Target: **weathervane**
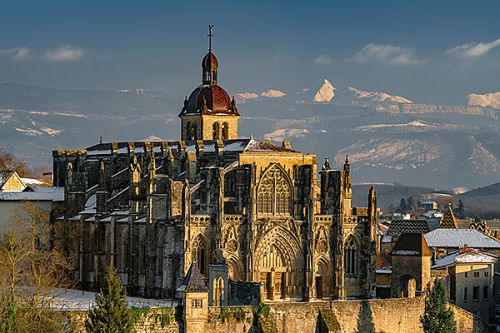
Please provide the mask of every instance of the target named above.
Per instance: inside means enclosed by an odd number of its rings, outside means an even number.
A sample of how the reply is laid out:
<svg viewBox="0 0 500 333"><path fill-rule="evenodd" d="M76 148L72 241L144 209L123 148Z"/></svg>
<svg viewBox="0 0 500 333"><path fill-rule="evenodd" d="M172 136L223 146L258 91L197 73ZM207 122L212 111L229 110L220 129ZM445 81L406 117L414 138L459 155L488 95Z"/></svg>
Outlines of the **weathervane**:
<svg viewBox="0 0 500 333"><path fill-rule="evenodd" d="M212 39L213 35L212 30L214 26L213 24L209 24L208 27L209 32L207 36L209 37L209 51L211 51L212 41Z"/></svg>

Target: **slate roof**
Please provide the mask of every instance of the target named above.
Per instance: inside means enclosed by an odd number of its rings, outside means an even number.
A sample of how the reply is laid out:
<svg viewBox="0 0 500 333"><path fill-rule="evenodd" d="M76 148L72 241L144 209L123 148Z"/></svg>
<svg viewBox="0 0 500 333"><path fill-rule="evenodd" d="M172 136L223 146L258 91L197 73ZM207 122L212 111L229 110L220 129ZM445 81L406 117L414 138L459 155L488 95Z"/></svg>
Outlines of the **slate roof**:
<svg viewBox="0 0 500 333"><path fill-rule="evenodd" d="M404 233L419 234L426 233L430 231L428 224L425 220L395 220L391 222L387 235L392 237L394 236L398 236Z"/></svg>
<svg viewBox="0 0 500 333"><path fill-rule="evenodd" d="M463 263L467 264L472 263L481 263L494 264L497 260L495 256L474 249L466 248L450 254L437 260L435 264L430 268L435 269L439 269L448 267L453 266L458 263Z"/></svg>
<svg viewBox="0 0 500 333"><path fill-rule="evenodd" d="M258 141L251 138L239 138L241 139L223 140L223 149L224 153L241 153L246 151L250 151L254 152L258 151L283 152L298 152L294 150L286 148L281 145L276 145L268 141ZM86 148L87 156L106 156L112 154L112 143L102 143ZM152 146L155 154L160 154L163 149L180 149L179 141L156 141L150 143ZM203 149L204 153L215 153L217 141L213 140L205 140L203 143ZM116 142L117 154L129 154L129 142ZM145 153L145 142L133 142L133 145L135 154L140 154ZM196 150L196 145L194 141L187 141L185 147L186 151L192 151Z"/></svg>
<svg viewBox="0 0 500 333"><path fill-rule="evenodd" d="M452 228L456 229L458 228L458 224L451 207L448 207L447 211L446 212L441 219L440 223L439 228Z"/></svg>
<svg viewBox="0 0 500 333"><path fill-rule="evenodd" d="M0 188L3 187L3 186L5 183L11 176L14 172L13 170L3 170L1 171L0 172Z"/></svg>
<svg viewBox="0 0 500 333"><path fill-rule="evenodd" d="M425 239L423 234L413 233L402 233L391 252L391 255L412 256L431 256L432 253Z"/></svg>
<svg viewBox="0 0 500 333"><path fill-rule="evenodd" d="M488 249L500 249L500 241L488 236L481 232L473 229L443 229L439 228L424 235L428 245L431 247L454 248L468 247Z"/></svg>
<svg viewBox="0 0 500 333"><path fill-rule="evenodd" d="M64 201L64 187L40 186L31 186L31 191L17 192L0 192L0 201L59 201Z"/></svg>
<svg viewBox="0 0 500 333"><path fill-rule="evenodd" d="M193 263L189 269L189 270L184 280L183 284L185 287L185 291L188 292L208 292L209 290L206 285L204 281L204 279L195 263Z"/></svg>

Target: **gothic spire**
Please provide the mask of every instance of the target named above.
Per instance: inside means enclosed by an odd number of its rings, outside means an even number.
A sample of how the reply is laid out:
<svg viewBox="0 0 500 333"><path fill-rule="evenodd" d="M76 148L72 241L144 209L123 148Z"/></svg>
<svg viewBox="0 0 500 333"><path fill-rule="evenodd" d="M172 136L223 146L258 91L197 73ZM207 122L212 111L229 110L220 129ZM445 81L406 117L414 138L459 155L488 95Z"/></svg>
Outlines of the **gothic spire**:
<svg viewBox="0 0 500 333"><path fill-rule="evenodd" d="M329 158L327 157L325 157L325 160L323 165L322 168L323 171L327 171L332 169L330 164L329 162Z"/></svg>

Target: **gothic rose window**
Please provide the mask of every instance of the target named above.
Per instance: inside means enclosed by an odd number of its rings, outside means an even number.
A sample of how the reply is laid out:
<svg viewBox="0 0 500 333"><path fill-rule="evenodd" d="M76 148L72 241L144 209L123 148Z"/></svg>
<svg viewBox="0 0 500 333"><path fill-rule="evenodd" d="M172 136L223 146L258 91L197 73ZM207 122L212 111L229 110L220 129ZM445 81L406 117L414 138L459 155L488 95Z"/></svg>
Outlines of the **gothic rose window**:
<svg viewBox="0 0 500 333"><path fill-rule="evenodd" d="M285 172L277 165L272 165L265 173L260 182L257 197L257 210L259 214L264 214L279 215L290 214L291 206L291 196L292 194L291 185Z"/></svg>
<svg viewBox="0 0 500 333"><path fill-rule="evenodd" d="M354 240L352 236L350 237L349 237L345 244L345 254L344 261L345 269L345 273L352 276L357 274L357 254L356 245Z"/></svg>

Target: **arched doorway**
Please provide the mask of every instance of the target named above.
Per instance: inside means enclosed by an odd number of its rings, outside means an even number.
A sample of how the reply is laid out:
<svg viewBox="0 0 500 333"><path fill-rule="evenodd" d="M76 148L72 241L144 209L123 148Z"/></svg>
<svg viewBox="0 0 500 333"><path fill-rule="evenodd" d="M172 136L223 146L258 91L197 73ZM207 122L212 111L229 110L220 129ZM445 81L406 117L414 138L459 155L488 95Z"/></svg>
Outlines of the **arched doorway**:
<svg viewBox="0 0 500 333"><path fill-rule="evenodd" d="M321 299L329 296L329 289L330 285L329 283L330 275L330 271L328 263L326 259L322 258L317 261L316 266L315 284L316 292L316 298Z"/></svg>
<svg viewBox="0 0 500 333"><path fill-rule="evenodd" d="M275 227L269 231L258 241L257 248L255 252L254 271L253 280L261 283L261 296L265 299L282 299L290 297L302 297L305 289L304 282L303 267L304 263L299 241L287 230L281 227Z"/></svg>

